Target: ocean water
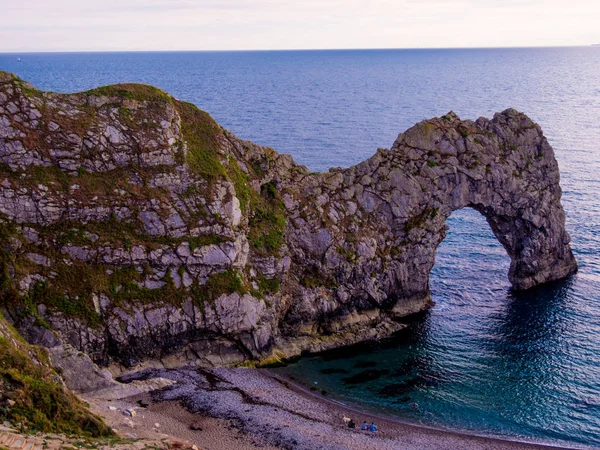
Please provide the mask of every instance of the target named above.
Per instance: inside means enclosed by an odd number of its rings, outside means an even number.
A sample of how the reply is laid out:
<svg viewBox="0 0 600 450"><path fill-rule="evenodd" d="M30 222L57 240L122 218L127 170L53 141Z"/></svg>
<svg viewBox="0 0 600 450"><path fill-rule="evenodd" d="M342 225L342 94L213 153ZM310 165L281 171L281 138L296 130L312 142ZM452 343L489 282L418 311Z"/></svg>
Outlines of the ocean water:
<svg viewBox="0 0 600 450"><path fill-rule="evenodd" d="M540 124L555 150L561 171L563 198L573 249L581 268L577 276L522 293L512 293L507 278L509 259L484 220L475 210L456 211L448 220L449 234L439 248L430 281L435 308L411 320L409 328L394 338L379 344L367 344L303 358L284 369L285 373L343 402L412 422L522 439L531 439L600 447L600 142L600 47L541 49L413 50L168 53L0 54L0 70L12 71L45 91L73 92L116 82L142 82L155 85L182 99L194 102L237 135L291 155L314 171L354 164L373 154L377 147L389 147L399 133L420 120L454 111L462 118L478 118L514 106Z"/></svg>

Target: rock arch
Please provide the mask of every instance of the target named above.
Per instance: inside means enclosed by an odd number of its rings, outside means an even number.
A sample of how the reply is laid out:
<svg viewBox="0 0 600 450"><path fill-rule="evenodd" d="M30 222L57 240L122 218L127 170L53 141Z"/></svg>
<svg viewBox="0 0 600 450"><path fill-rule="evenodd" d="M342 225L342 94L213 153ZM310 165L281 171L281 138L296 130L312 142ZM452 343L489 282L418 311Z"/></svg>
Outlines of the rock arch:
<svg viewBox="0 0 600 450"><path fill-rule="evenodd" d="M508 277L515 289L522 290L569 275L578 269L569 245L570 238L565 228L565 214L560 201L559 169L553 151L539 127L526 116L514 110L506 110L490 120L462 121L453 113L417 124L398 137L391 149L381 149L367 161L347 169L334 169L308 181L302 189L304 208L317 210L318 214L292 212L290 240L296 256L297 272L306 277L307 270L319 274L321 288L300 288L297 294L302 301L292 305L287 316L291 323L333 319L337 323L357 320L354 312L371 309L404 314L422 309L429 304L429 274L435 262L435 250L445 236L447 219L454 210L471 207L483 214L496 237L512 259ZM323 305L311 310L310 305Z"/></svg>

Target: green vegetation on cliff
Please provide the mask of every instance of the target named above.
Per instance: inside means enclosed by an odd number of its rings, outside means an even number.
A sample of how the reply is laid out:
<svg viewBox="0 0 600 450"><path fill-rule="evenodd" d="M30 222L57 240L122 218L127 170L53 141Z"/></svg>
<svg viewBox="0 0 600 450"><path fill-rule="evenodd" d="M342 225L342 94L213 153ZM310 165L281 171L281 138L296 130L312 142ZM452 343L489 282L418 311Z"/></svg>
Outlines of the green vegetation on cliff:
<svg viewBox="0 0 600 450"><path fill-rule="evenodd" d="M176 105L181 118L181 128L183 137L187 144L187 148L186 162L191 171L201 176L210 183L220 176L226 176L225 168L219 157L219 150L220 144L219 139L223 133L221 128L212 118L209 114L199 109L193 104L186 102L177 102Z"/></svg>
<svg viewBox="0 0 600 450"><path fill-rule="evenodd" d="M223 272L212 274L204 285L200 286L194 286L192 290L193 295L200 308L204 309L206 303L213 304L215 299L224 294L231 294L235 292L242 294L248 293L245 284L243 276L235 269L229 269Z"/></svg>
<svg viewBox="0 0 600 450"><path fill-rule="evenodd" d="M57 375L50 367L46 350L26 344L14 329L0 316L0 422L7 421L13 424L19 424L27 430L91 437L112 436L113 432L100 419L89 412L84 404L62 386Z"/></svg>
<svg viewBox="0 0 600 450"><path fill-rule="evenodd" d="M251 177L242 170L237 162L231 158L225 166L219 157L220 139L224 139L223 132L219 125L205 112L200 110L194 104L183 102L177 102L177 107L182 120L182 134L188 146L186 161L190 169L204 178L210 183L220 176L227 178L234 184L236 194L240 202L240 208L243 213L248 213L250 217L249 221L250 228L248 238L254 249L263 254L272 254L283 245L283 236L286 225L283 204L279 198L275 182L269 182L262 185L260 194L251 185ZM251 167L252 172L256 171Z"/></svg>
<svg viewBox="0 0 600 450"><path fill-rule="evenodd" d="M159 89L153 86L135 83L122 83L124 84L119 84L103 86L89 90L84 92L85 95L92 96L100 96L117 97L121 99L126 99L142 101L160 101L172 103L173 99L170 95Z"/></svg>

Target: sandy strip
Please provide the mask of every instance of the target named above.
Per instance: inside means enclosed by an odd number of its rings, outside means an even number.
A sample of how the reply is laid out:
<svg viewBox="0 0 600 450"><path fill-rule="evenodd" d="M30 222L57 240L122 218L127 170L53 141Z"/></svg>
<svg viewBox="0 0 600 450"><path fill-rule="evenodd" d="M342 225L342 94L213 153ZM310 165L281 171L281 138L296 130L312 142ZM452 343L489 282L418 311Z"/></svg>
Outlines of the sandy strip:
<svg viewBox="0 0 600 450"><path fill-rule="evenodd" d="M162 390L110 402L105 400L93 400L94 410L105 416L109 405L120 409L135 407L134 428L125 431L138 437L156 437L174 436L208 450L252 449L256 448L271 449L384 450L408 449L464 450L475 449L503 450L508 449L527 450L557 448L539 444L514 442L416 426L362 412L314 394L270 371L249 369L198 369L186 368L175 370L149 370L130 376L129 380L162 377L178 382ZM376 422L379 432L372 433L349 429L344 424L343 417L352 417L358 425L363 420ZM191 424L202 430L190 430ZM123 422L122 414L116 421ZM143 409L138 402L148 406ZM146 436L146 432L155 434Z"/></svg>
<svg viewBox="0 0 600 450"><path fill-rule="evenodd" d="M272 373L268 375L289 389L305 397L309 397L315 402L323 403L345 417L352 417L357 423L357 427L363 420L376 423L381 432L402 444L392 448L405 449L478 449L557 450L592 449L589 447L576 445L567 447L545 443L510 440L494 437L441 429L408 423L380 415L365 412L357 408L324 397L307 389L303 386L278 374Z"/></svg>

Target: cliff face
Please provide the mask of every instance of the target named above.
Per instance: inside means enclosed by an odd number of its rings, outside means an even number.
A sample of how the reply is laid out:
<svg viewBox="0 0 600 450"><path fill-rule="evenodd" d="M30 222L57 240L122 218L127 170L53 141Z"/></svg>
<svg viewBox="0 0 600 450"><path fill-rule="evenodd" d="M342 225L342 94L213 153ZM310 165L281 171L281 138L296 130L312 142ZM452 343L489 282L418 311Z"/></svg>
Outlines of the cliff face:
<svg viewBox="0 0 600 450"><path fill-rule="evenodd" d="M171 355L205 364L224 364L265 357L275 351L288 355L385 335L401 327L394 319L429 307L428 279L437 246L445 237L445 221L453 210L471 206L483 214L512 260L509 278L517 290L569 275L577 270L564 223L558 167L552 150L539 127L523 114L509 109L490 120L462 121L453 114L419 123L399 136L391 149L380 149L373 157L353 167L312 174L287 156L242 140L220 127L205 113L154 88L141 85L117 85L69 95L41 92L11 75L0 72L0 278L5 312L30 341L52 346L64 339L104 365L114 360L127 366L148 358L161 358L167 364Z"/></svg>

